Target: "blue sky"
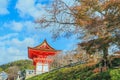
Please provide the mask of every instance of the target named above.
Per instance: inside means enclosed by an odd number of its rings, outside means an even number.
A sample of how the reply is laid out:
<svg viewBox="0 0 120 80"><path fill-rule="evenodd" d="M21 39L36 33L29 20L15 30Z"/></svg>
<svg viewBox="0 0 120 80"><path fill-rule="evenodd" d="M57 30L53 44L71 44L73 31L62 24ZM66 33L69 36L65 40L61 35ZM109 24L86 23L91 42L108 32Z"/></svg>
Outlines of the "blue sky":
<svg viewBox="0 0 120 80"><path fill-rule="evenodd" d="M28 59L27 52L27 47L33 47L38 45L45 39L47 39L48 43L53 47L56 49L61 50L69 50L74 48L77 43L77 41L75 37L73 36L67 39L67 38L62 37L58 39L55 41L50 37L52 36L50 32L49 33L49 28L43 29L37 29L34 27L39 27L39 24L35 24L34 21L35 20L45 14L46 14L43 8L45 6L52 2L50 1L52 0L0 0L0 55L0 65L3 64L13 61L23 59ZM69 3L68 0L63 0L65 1L68 3Z"/></svg>

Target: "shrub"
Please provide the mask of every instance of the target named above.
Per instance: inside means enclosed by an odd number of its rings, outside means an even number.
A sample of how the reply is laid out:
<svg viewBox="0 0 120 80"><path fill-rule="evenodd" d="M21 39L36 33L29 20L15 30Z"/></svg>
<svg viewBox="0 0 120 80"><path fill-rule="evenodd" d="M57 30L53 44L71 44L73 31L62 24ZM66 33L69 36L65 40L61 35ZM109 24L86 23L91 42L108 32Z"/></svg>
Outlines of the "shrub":
<svg viewBox="0 0 120 80"><path fill-rule="evenodd" d="M120 78L120 69L115 69L110 71L111 79L112 80L119 80Z"/></svg>
<svg viewBox="0 0 120 80"><path fill-rule="evenodd" d="M85 80L110 80L110 78L109 71L105 71L107 72L97 73L93 74L89 77Z"/></svg>

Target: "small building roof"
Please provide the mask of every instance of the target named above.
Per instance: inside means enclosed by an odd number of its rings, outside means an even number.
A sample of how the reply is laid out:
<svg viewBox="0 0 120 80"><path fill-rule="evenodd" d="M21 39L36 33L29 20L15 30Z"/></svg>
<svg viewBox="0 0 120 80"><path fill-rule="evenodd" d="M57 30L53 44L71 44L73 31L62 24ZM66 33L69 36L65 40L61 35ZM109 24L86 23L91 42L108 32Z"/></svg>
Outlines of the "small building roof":
<svg viewBox="0 0 120 80"><path fill-rule="evenodd" d="M55 52L55 49L54 48L50 46L46 40L46 38L41 44L37 46L32 48L32 49L45 50L54 50ZM30 47L29 46L29 48L30 48Z"/></svg>
<svg viewBox="0 0 120 80"><path fill-rule="evenodd" d="M28 57L31 59L33 59L33 57L44 56L50 55L54 55L61 50L56 50L48 44L46 40L44 40L41 44L35 47L28 47Z"/></svg>

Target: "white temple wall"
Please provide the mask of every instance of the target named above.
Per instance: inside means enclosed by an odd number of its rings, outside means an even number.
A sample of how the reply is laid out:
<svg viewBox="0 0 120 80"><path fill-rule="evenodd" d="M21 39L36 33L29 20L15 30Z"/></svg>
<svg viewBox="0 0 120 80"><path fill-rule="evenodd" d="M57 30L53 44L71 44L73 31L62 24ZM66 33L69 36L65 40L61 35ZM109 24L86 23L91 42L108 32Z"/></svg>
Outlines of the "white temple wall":
<svg viewBox="0 0 120 80"><path fill-rule="evenodd" d="M44 64L39 62L38 64L37 62L36 69L36 74L41 74L45 72L48 72L49 70L49 64L48 63L44 63Z"/></svg>

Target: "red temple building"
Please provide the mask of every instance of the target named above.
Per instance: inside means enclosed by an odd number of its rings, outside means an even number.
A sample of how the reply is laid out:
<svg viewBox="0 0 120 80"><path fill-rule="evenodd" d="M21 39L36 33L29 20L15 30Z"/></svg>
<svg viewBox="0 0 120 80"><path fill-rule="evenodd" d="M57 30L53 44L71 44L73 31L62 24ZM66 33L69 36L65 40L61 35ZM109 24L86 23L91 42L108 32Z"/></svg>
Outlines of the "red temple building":
<svg viewBox="0 0 120 80"><path fill-rule="evenodd" d="M59 51L60 50L56 50L49 45L45 39L41 44L37 46L32 48L30 47L28 47L28 57L33 60L33 65L35 66L35 70L36 74L40 74L46 72L48 72L50 69L50 63L52 63L53 59L53 58Z"/></svg>

